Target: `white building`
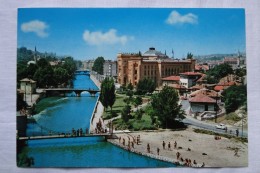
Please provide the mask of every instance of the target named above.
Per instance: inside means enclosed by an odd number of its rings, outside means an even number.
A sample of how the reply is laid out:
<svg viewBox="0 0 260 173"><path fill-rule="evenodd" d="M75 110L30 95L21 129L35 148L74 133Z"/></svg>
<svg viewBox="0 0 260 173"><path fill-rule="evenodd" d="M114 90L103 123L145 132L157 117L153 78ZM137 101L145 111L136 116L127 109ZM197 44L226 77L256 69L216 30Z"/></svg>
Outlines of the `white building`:
<svg viewBox="0 0 260 173"><path fill-rule="evenodd" d="M189 88L195 85L197 80L202 76L202 73L196 72L186 72L184 73L180 73L180 85L185 86L183 87Z"/></svg>

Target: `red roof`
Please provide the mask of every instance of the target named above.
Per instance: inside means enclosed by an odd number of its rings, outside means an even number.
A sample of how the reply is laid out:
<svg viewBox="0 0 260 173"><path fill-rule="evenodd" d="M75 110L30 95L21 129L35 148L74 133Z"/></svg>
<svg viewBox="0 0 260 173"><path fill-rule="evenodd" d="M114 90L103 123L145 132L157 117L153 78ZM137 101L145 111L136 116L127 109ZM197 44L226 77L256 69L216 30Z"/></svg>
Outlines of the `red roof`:
<svg viewBox="0 0 260 173"><path fill-rule="evenodd" d="M186 87L178 84L169 84L168 86L172 87L176 89L186 89Z"/></svg>
<svg viewBox="0 0 260 173"><path fill-rule="evenodd" d="M193 76L201 76L202 74L203 73L195 72L187 72L183 73L179 73L182 75Z"/></svg>
<svg viewBox="0 0 260 173"><path fill-rule="evenodd" d="M214 90L217 91L224 90L224 86L222 86L218 85L214 87Z"/></svg>
<svg viewBox="0 0 260 173"><path fill-rule="evenodd" d="M209 70L209 66L208 65L204 65L196 64L195 66L195 70L207 70L205 71Z"/></svg>
<svg viewBox="0 0 260 173"><path fill-rule="evenodd" d="M196 96L189 99L189 102L198 103L216 103L216 100L211 98L207 96L202 94L200 94L196 95Z"/></svg>
<svg viewBox="0 0 260 173"><path fill-rule="evenodd" d="M236 82L232 81L228 82L222 82L218 83L218 85L227 86L237 85L236 84Z"/></svg>
<svg viewBox="0 0 260 173"><path fill-rule="evenodd" d="M180 76L167 76L169 77L162 78L162 80L167 81L179 81L180 80Z"/></svg>

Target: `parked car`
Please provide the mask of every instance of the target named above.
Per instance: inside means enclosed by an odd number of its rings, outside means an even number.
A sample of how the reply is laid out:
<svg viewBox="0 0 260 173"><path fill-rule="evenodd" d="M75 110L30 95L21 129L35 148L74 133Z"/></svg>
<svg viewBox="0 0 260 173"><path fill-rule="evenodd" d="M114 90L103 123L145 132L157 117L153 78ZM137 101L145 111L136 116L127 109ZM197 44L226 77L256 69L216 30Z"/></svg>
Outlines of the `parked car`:
<svg viewBox="0 0 260 173"><path fill-rule="evenodd" d="M227 128L225 124L217 124L216 127L218 129L226 130Z"/></svg>

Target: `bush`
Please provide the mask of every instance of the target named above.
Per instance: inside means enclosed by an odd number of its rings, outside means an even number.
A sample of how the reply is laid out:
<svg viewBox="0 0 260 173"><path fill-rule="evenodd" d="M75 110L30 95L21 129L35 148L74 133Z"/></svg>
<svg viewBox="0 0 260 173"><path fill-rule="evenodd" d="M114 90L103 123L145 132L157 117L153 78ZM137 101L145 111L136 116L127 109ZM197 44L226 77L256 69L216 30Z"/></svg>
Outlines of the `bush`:
<svg viewBox="0 0 260 173"><path fill-rule="evenodd" d="M231 120L236 122L241 120L242 118L237 115L237 114L233 112L228 114L227 113L226 118L227 120Z"/></svg>

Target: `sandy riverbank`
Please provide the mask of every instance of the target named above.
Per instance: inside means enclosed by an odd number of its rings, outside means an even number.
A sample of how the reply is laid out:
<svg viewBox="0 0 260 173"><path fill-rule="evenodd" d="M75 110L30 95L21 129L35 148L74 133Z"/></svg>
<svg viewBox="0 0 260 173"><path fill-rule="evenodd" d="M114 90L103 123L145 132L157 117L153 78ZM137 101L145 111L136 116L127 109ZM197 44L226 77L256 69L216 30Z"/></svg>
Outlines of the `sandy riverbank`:
<svg viewBox="0 0 260 173"><path fill-rule="evenodd" d="M197 164L191 166L200 167L204 161L206 167L242 167L248 165L248 144L237 141L234 139L228 139L223 137L219 140L215 140L213 135L202 134L193 132L192 128L185 129L187 130L177 131L165 130L153 132L133 132L128 135L124 133L115 135L122 138L119 144L119 139L110 139L108 140L118 146L124 147L122 143L124 137L126 145L125 148L127 148L128 140L128 136L133 136L137 137L139 134L141 138L141 145L134 144L134 148L133 150L137 153L149 156L155 158L168 161L175 162L182 162L176 158L176 153L179 152L184 160L187 158L192 161L196 160ZM147 153L147 144L150 143L151 153ZM177 143L177 148L174 150L174 144L175 140ZM166 144L164 150L162 144L162 143L164 140ZM169 141L171 145L171 149L168 150L168 145ZM157 154L157 148L160 148L159 157ZM236 156L235 154L235 148L239 148ZM203 156L203 153L208 154ZM130 139L132 142L133 140L131 137ZM178 147L183 147L178 149ZM190 148L190 151L187 149Z"/></svg>

